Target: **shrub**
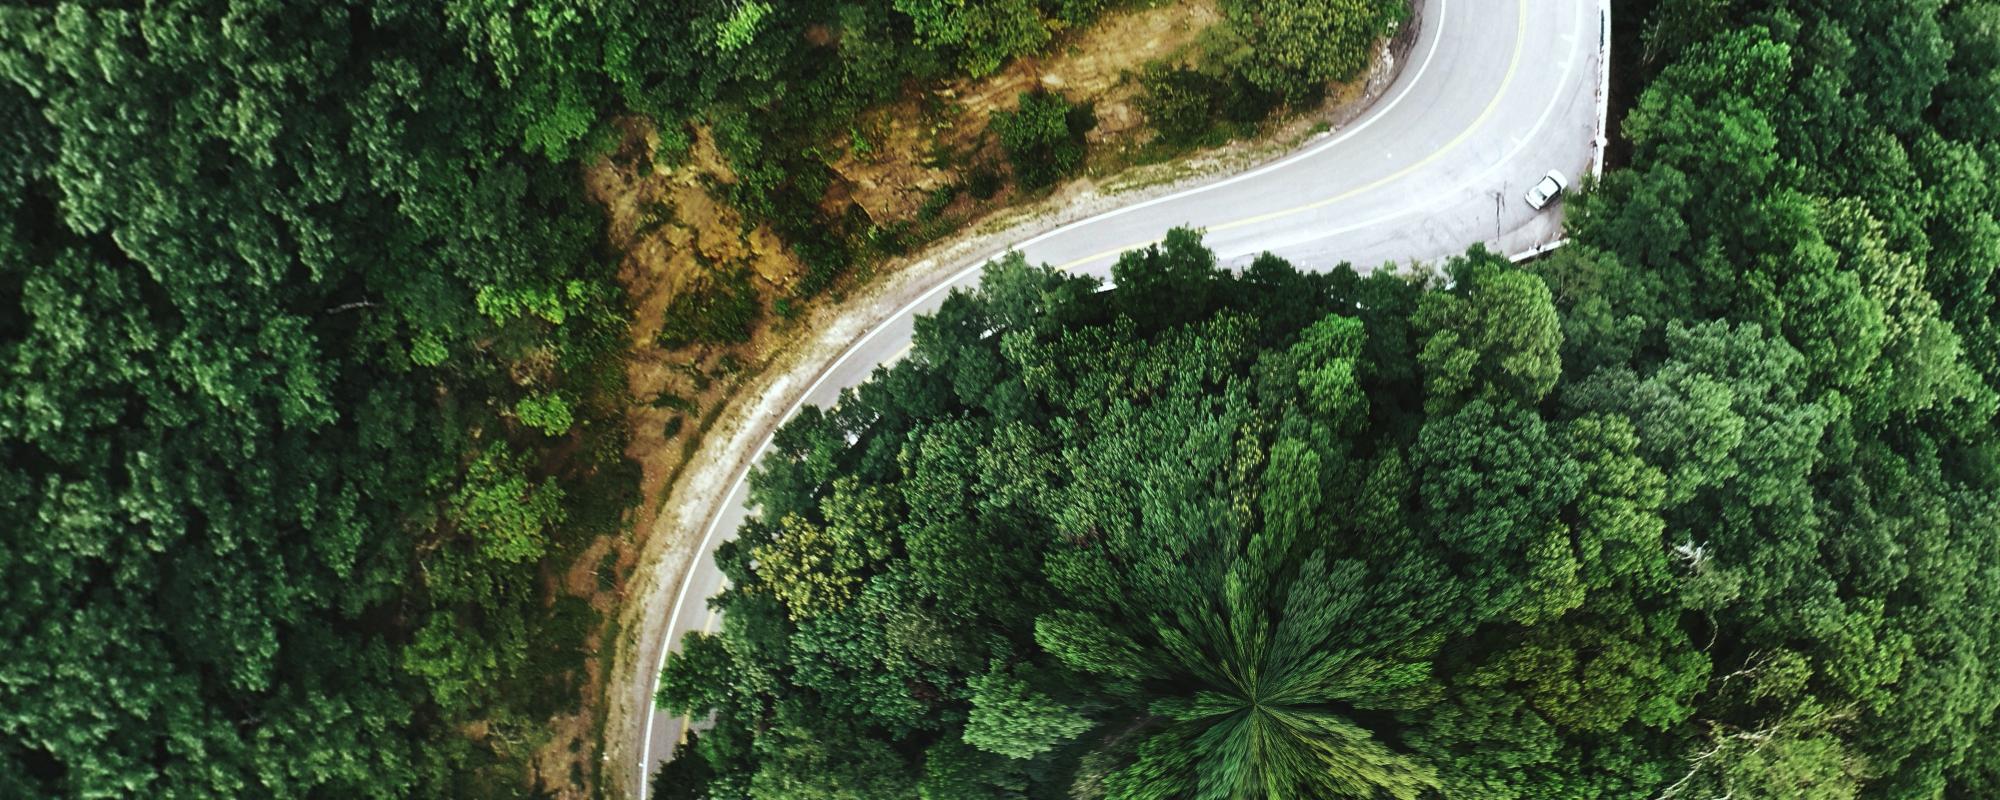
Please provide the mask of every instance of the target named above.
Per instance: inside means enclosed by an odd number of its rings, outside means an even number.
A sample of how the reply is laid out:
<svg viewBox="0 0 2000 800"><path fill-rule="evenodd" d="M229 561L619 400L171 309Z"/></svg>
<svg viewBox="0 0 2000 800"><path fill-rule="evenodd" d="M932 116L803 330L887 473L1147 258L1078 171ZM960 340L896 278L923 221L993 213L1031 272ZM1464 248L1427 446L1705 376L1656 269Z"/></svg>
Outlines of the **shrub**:
<svg viewBox="0 0 2000 800"><path fill-rule="evenodd" d="M570 402L558 393L533 395L521 400L516 404L516 415L521 422L537 429L550 436L559 436L568 432L573 423L573 412Z"/></svg>
<svg viewBox="0 0 2000 800"><path fill-rule="evenodd" d="M1002 187L1002 176L991 164L983 162L971 170L966 179L967 189L974 198L982 201L992 198Z"/></svg>
<svg viewBox="0 0 2000 800"><path fill-rule="evenodd" d="M1231 73L1220 88L1219 109L1222 118L1235 125L1254 125L1270 117L1273 112L1286 101L1284 92L1260 87L1239 73Z"/></svg>
<svg viewBox="0 0 2000 800"><path fill-rule="evenodd" d="M679 294L668 305L663 326L658 336L658 344L667 349L676 349L697 343L740 343L748 340L753 326L761 311L758 295L751 283L749 270L739 268L725 276L721 282L704 281Z"/></svg>
<svg viewBox="0 0 2000 800"><path fill-rule="evenodd" d="M1223 4L1228 20L1226 61L1259 88L1284 95L1293 102L1303 102L1331 81L1352 79L1367 65L1371 46L1408 12L1402 0L1333 0L1329 2L1299 3L1288 0L1228 0Z"/></svg>
<svg viewBox="0 0 2000 800"><path fill-rule="evenodd" d="M939 219L957 196L961 188L956 184L951 184L937 188L932 191L918 210L917 217L920 222L928 223Z"/></svg>
<svg viewBox="0 0 2000 800"><path fill-rule="evenodd" d="M1016 180L1022 187L1031 190L1048 187L1081 166L1084 154L1084 134L1096 124L1091 108L1075 106L1059 95L1044 90L1021 94L1016 111L998 113L993 117L991 128L997 135L1013 169Z"/></svg>
<svg viewBox="0 0 2000 800"><path fill-rule="evenodd" d="M695 408L694 402L670 390L665 390L658 394L649 404L653 407L681 411L692 412Z"/></svg>
<svg viewBox="0 0 2000 800"><path fill-rule="evenodd" d="M1136 102L1156 133L1155 142L1166 147L1151 153L1152 157L1164 157L1185 148L1220 145L1232 137L1250 134L1285 100L1283 93L1262 89L1240 74L1225 70L1220 74L1208 70L1154 62L1143 71L1139 79L1143 92Z"/></svg>
<svg viewBox="0 0 2000 800"><path fill-rule="evenodd" d="M1172 145L1185 146L1203 143L1216 128L1214 110L1227 87L1222 81L1190 68L1155 65L1147 68L1140 78L1144 93L1137 103L1156 132L1159 140Z"/></svg>

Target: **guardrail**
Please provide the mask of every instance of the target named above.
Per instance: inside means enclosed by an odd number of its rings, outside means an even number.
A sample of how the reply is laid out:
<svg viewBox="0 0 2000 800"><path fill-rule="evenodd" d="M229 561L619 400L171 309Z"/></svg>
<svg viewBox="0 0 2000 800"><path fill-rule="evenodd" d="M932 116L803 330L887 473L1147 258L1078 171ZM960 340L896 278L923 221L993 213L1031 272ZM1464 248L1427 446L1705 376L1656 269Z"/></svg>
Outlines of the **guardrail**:
<svg viewBox="0 0 2000 800"><path fill-rule="evenodd" d="M1595 151L1590 162L1590 171L1593 179L1601 179L1608 143L1608 123L1609 91L1611 80L1611 0L1599 0L1600 20L1598 63L1599 75L1595 92L1596 106L1596 126L1592 144ZM1520 264L1538 259L1567 245L1569 241L1567 237L1563 237L1508 256L1511 263Z"/></svg>
<svg viewBox="0 0 2000 800"><path fill-rule="evenodd" d="M1611 81L1611 62L1610 58L1612 29L1611 18L1611 0L1599 0L1600 10L1600 42L1598 55L1599 69L1596 97L1596 134L1593 141L1596 151L1591 167L1592 178L1601 178L1608 145L1608 120L1609 92Z"/></svg>
<svg viewBox="0 0 2000 800"><path fill-rule="evenodd" d="M1568 238L1564 237L1509 256L1510 262L1517 265L1538 259L1569 244Z"/></svg>

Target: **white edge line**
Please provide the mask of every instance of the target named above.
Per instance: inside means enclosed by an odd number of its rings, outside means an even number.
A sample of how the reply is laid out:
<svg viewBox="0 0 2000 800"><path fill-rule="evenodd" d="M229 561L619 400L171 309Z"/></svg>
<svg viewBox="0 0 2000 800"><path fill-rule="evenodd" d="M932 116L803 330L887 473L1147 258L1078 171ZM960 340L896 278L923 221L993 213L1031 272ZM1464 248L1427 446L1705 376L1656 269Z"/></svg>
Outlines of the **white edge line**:
<svg viewBox="0 0 2000 800"><path fill-rule="evenodd" d="M1007 252L1022 249L1077 228L1093 224L1165 202L1185 198L1265 174L1315 156L1342 143L1388 115L1419 85L1441 46L1449 0L1437 0L1437 18L1429 38L1432 42L1417 72L1388 103L1369 113L1361 122L1325 142L1256 169L1229 178L1105 212L1064 225L992 253L946 279L896 311L854 343L805 390L780 419L779 426L793 417L815 391L879 333L920 305ZM718 507L688 569L671 612L649 692L645 699L646 722L640 755L639 800L647 800L651 763L650 754L660 676L673 644L671 638L694 577L724 514L727 505ZM775 436L775 428L760 445L723 499L724 504L742 488L755 464L764 456Z"/></svg>
<svg viewBox="0 0 2000 800"><path fill-rule="evenodd" d="M1564 87L1569 84L1575 71L1573 60L1566 60L1555 91L1527 135L1502 156L1480 172L1440 194L1447 195L1459 193L1486 182L1495 172L1505 167L1525 150L1530 142L1535 141L1565 97ZM1323 230L1314 234L1315 239L1322 239L1354 232L1386 223L1391 220L1422 212L1432 204L1420 203L1359 222ZM1266 247L1228 255L1218 254L1218 262L1257 255L1270 249ZM1573 30L1581 27L1581 19L1573 21Z"/></svg>

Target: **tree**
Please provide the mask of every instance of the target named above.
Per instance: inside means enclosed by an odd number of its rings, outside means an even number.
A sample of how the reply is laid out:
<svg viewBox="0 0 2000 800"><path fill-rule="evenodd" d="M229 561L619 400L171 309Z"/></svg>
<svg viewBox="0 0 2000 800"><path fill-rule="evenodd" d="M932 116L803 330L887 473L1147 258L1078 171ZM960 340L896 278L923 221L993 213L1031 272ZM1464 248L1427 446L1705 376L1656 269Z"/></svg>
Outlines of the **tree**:
<svg viewBox="0 0 2000 800"><path fill-rule="evenodd" d="M839 610L857 593L861 581L851 571L859 565L852 562L853 555L823 529L794 513L783 518L779 523L772 542L755 548L751 556L761 565L760 576L795 619L806 619Z"/></svg>
<svg viewBox="0 0 2000 800"><path fill-rule="evenodd" d="M1319 3L1290 3L1273 0L1232 0L1223 6L1230 24L1226 29L1233 46L1226 58L1255 85L1297 101L1324 88L1328 82L1352 79L1368 64L1373 45L1401 20L1406 8L1399 3L1376 0L1342 0Z"/></svg>
<svg viewBox="0 0 2000 800"><path fill-rule="evenodd" d="M991 74L1009 59L1040 47L1050 36L1049 28L1034 0L1004 0L988 3L959 0L896 0L896 9L910 16L920 42L933 49L949 49L957 52L961 67L974 77Z"/></svg>
<svg viewBox="0 0 2000 800"><path fill-rule="evenodd" d="M1529 412L1497 409L1477 400L1456 413L1428 421L1412 454L1427 532L1447 554L1443 561L1458 564L1466 594L1461 625L1470 625L1505 616L1525 625L1552 619L1583 603L1583 581L1571 532L1564 523L1562 510L1576 500L1582 480L1580 467L1563 452L1545 424Z"/></svg>
<svg viewBox="0 0 2000 800"><path fill-rule="evenodd" d="M662 672L656 704L663 709L690 716L696 716L722 705L731 682L727 676L731 661L726 647L719 638L696 630L687 634L681 641L681 650L669 663L671 668Z"/></svg>
<svg viewBox="0 0 2000 800"><path fill-rule="evenodd" d="M1015 110L994 113L991 125L1008 157L1017 181L1024 189L1035 190L1047 187L1066 177L1082 165L1084 153L1083 135L1096 123L1090 109L1073 106L1061 96L1045 90L1021 93Z"/></svg>
<svg viewBox="0 0 2000 800"><path fill-rule="evenodd" d="M1427 295L1412 322L1425 338L1418 359L1425 372L1428 411L1434 413L1451 408L1471 398L1493 403L1537 404L1554 387L1561 374L1562 333L1547 284L1532 274L1509 268L1504 259L1476 249L1471 255L1453 261L1448 270L1455 282L1451 291Z"/></svg>
<svg viewBox="0 0 2000 800"><path fill-rule="evenodd" d="M31 796L421 796L486 782L461 733L476 719L505 735L529 700L510 686L528 661L524 641L545 624L534 574L581 504L557 474L609 466L590 455L548 457L540 431L517 436L511 410L547 428L583 428L589 455L623 450L583 392L581 375L604 366L623 326L608 268L593 252L601 222L579 203L572 170L544 156L568 151L598 117L597 89L535 73L538 55L510 50L512 9L458 7L428 14L394 4L304 10L221 0L169 7L11 9L0 16L0 126L0 370L10 376L0 391L0 522L23 534L0 546L8 574L0 636L32 655L0 691L5 739L35 743L0 755ZM570 8L544 7L554 50L592 50ZM534 349L552 367L516 371ZM613 471L588 493L616 497ZM530 388L504 378L534 373Z"/></svg>
<svg viewBox="0 0 2000 800"><path fill-rule="evenodd" d="M1088 718L1031 687L1020 671L997 662L987 672L970 680L971 706L963 735L965 742L984 751L1016 759L1032 759L1082 734L1094 726Z"/></svg>
<svg viewBox="0 0 2000 800"><path fill-rule="evenodd" d="M536 486L521 474L517 457L503 444L481 455L471 467L453 499L453 513L458 522L473 538L481 557L505 563L516 563L538 559L545 553L548 528L564 522L563 491L550 479Z"/></svg>
<svg viewBox="0 0 2000 800"><path fill-rule="evenodd" d="M829 527L850 516L888 548L850 573L867 588L845 609L792 627L774 601L759 600L754 559L729 557L735 601L766 610L738 621L760 643L737 661L742 708L717 727L743 742L777 741L764 710L793 697L825 698L862 741L893 744L921 791L1122 798L1438 795L1495 798L1717 796L1974 797L1993 782L1989 761L2000 675L1983 655L2000 636L1988 575L2000 566L1991 424L2000 402L1989 256L2000 243L1992 181L1995 127L1974 125L1994 60L1981 24L1991 3L1917 4L1905 20L1880 3L1673 3L1639 25L1661 47L1625 123L1632 159L1571 205L1571 248L1522 268L1477 249L1448 265L1443 282L1339 268L1309 275L1267 254L1238 274L1223 271L1189 231L1118 260L1111 291L1011 259L918 325L913 354L825 415L808 414L779 437L781 459L755 487L772 520L794 511ZM1020 681L1010 700L1087 715L1095 735L1025 737L978 710L998 662ZM861 480L902 502L828 512L841 480ZM719 769L713 787L740 787L768 763L750 756ZM1246 18L1234 5L1236 35L1282 33L1283 17ZM1006 758L963 742L1004 742L1026 758Z"/></svg>

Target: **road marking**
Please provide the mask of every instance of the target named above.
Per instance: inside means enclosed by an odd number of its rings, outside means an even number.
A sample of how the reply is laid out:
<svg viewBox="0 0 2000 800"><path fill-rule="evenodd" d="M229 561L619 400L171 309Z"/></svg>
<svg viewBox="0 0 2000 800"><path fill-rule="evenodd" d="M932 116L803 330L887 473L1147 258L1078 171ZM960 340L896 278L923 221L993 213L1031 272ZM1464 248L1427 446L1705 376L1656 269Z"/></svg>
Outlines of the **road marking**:
<svg viewBox="0 0 2000 800"><path fill-rule="evenodd" d="M942 281L883 320L852 345L803 392L779 420L789 420L820 386L893 322L984 267L986 263L1010 250L1023 249L1067 232L1156 205L1220 188L1266 174L1330 150L1375 124L1403 102L1422 81L1443 43L1444 21L1449 18L1449 0L1438 0L1438 19L1431 29L1431 45L1417 71L1399 93L1355 126L1321 144L1253 170L1210 183L1135 204L1131 204L1055 228L981 259ZM707 552L725 514L714 514L684 578L672 610L652 678L639 760L639 800L646 800L649 789L652 733L657 715L652 699L658 693L659 677L673 644L673 633L703 553ZM742 489L750 471L745 468L722 499L725 504ZM774 430L753 453L749 463L753 464L768 451L775 436Z"/></svg>
<svg viewBox="0 0 2000 800"><path fill-rule="evenodd" d="M1466 141L1485 124L1497 110L1516 77L1526 43L1528 8L1526 0L1518 2L1517 36L1509 64L1499 88L1486 106L1470 125L1448 142L1421 159L1380 179L1331 197L1289 208L1243 218L1204 228L1209 232L1224 231L1284 218L1335 204L1393 183L1427 166ZM1105 258L1158 243L1162 239L1155 238L1142 243L1130 244L1104 251L1060 265L1057 270L1070 271Z"/></svg>
<svg viewBox="0 0 2000 800"><path fill-rule="evenodd" d="M1535 139L1538 132L1547 125L1549 119L1563 102L1563 87L1569 84L1575 60L1564 61L1564 67L1556 83L1556 90L1533 125L1529 128L1530 134L1517 142L1514 148L1476 175L1454 187L1453 192L1484 183L1497 171L1517 157L1527 144ZM1412 206L1357 223L1321 232L1321 238L1345 234L1382 224L1394 219L1424 210L1425 206ZM1572 20L1574 29L1580 20Z"/></svg>
<svg viewBox="0 0 2000 800"><path fill-rule="evenodd" d="M1433 42L1416 74L1397 96L1357 126L1330 141L1247 173L1144 202L1126 206L1060 226L1007 249L1021 249L1069 231L1157 204L1182 198L1252 178L1324 152L1373 124L1402 102L1420 82L1442 44L1442 20L1447 17L1447 0L1439 0L1439 25L1434 28ZM976 262L935 286L885 319L852 345L795 401L782 419L790 419L820 386L894 321L906 315L941 291L950 288L1007 250L1002 250ZM689 579L683 581L679 599L673 608L658 662L653 673L653 693L657 694L659 674L672 647L672 635L694 571L720 525L722 513L713 516L689 573ZM639 798L645 800L649 787L650 750L655 712L649 695L644 737L640 757ZM748 477L748 469L741 472L724 501L741 490ZM1347 231L1410 213L1406 209L1357 226L1348 226ZM771 445L772 437L768 436L752 456L752 463L761 458ZM1562 79L1558 81L1558 88L1567 82L1571 64L1565 63ZM1534 127L1540 129L1551 110L1552 105ZM1482 177L1498 168L1497 164L1482 172ZM1527 9L1524 2L1520 7L1524 23ZM1517 41L1515 64L1519 61L1520 49ZM1515 67L1510 65L1509 80Z"/></svg>
<svg viewBox="0 0 2000 800"><path fill-rule="evenodd" d="M689 736L692 724L691 716L684 716L680 719L682 727L677 746L685 745ZM714 633L714 624L718 617L718 611L711 606L701 629L702 633Z"/></svg>

